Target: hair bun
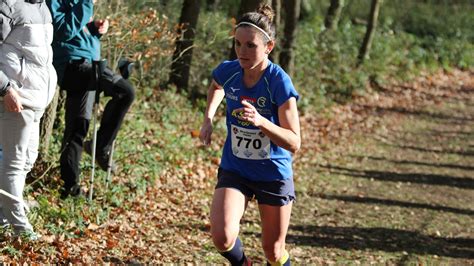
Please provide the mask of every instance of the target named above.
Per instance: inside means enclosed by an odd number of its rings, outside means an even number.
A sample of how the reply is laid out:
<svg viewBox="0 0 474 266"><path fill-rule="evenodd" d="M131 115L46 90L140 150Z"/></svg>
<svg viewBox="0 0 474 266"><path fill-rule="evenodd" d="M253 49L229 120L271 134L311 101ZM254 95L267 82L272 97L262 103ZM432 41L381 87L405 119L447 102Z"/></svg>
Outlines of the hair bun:
<svg viewBox="0 0 474 266"><path fill-rule="evenodd" d="M263 4L258 8L257 12L267 17L271 24L273 21L273 19L275 15L273 8L269 5L267 4Z"/></svg>

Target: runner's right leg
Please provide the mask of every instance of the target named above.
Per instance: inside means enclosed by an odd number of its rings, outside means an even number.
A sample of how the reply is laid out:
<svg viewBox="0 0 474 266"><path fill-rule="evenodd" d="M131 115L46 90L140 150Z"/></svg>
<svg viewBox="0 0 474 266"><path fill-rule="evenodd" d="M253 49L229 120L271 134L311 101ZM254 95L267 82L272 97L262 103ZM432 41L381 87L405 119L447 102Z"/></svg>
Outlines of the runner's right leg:
<svg viewBox="0 0 474 266"><path fill-rule="evenodd" d="M240 219L242 218L246 204L246 197L239 191L233 188L227 188L218 188L215 190L211 209L211 233L214 244L220 253L233 265L242 265L246 260L240 239L238 238Z"/></svg>

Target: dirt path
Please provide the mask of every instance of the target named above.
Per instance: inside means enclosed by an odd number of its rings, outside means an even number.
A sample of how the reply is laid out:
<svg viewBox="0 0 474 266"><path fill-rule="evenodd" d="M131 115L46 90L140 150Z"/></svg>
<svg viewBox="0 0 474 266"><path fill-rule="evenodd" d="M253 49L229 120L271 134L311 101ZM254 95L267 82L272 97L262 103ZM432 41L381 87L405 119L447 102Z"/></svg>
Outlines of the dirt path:
<svg viewBox="0 0 474 266"><path fill-rule="evenodd" d="M406 264L411 263L474 264L474 73L454 71L421 78L414 82L400 86L380 86L374 83L369 98L361 98L347 106L334 108L325 118L308 115L303 121L304 147L296 161L298 175L296 181L298 196L287 241L292 255L296 262L321 264L346 262L367 264L372 263L385 263Z"/></svg>

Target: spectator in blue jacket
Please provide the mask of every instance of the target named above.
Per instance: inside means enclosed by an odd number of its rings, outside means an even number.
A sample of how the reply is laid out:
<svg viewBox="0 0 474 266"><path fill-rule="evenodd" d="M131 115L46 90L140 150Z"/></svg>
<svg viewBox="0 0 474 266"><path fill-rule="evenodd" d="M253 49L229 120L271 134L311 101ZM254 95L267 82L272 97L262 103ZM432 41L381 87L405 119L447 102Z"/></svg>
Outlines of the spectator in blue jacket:
<svg viewBox="0 0 474 266"><path fill-rule="evenodd" d="M92 114L92 109L95 96L94 85L91 81L92 73L92 61L101 59L100 50L100 37L108 31L109 23L107 19L95 19L93 15L94 1L90 0L75 1L71 0L46 0L53 18L54 34L53 46L54 56L53 62L58 74L58 85L67 92L66 101L65 130L62 143L62 150L60 161L61 178L64 182L60 197L77 196L82 193L80 185L80 161L83 149L90 153L91 149L90 142L84 142L89 126ZM107 67L99 82L106 96L113 97L108 102L105 107L97 137L96 160L101 169L106 170L109 159L112 144L115 139L123 121L134 99L134 90L130 82Z"/></svg>

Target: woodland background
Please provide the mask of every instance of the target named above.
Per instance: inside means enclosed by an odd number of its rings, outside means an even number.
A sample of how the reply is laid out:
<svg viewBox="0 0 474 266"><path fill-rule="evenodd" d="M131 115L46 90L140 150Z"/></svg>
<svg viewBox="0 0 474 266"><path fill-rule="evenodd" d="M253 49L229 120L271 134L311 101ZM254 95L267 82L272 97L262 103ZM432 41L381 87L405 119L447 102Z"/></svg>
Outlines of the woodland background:
<svg viewBox="0 0 474 266"><path fill-rule="evenodd" d="M473 125L474 2L470 0L326 0L269 0L277 12L277 48L271 54L272 59L290 73L301 98L299 106L303 129L303 149L295 158L295 179L299 201L296 205L288 238L290 253L298 264L365 263L453 263L472 264L474 257L472 189L474 184L472 155ZM97 172L93 202L81 199L59 200L59 154L64 124L63 94L59 93L42 120L41 156L29 177L25 196L33 205L29 216L34 226L44 237L37 243L26 243L18 239L8 239L0 243L2 262L96 263L199 262L224 263L210 242L208 220L209 206L225 133L224 108L220 108L213 143L210 148L202 146L197 138L205 107L205 99L211 71L222 61L232 58L232 29L239 14L253 9L262 1L236 0L133 1L99 0L96 9L96 18L107 17L111 23L108 34L102 37L102 54L113 68L122 56L137 62L131 79L137 90L137 98L117 139L115 158L121 169L106 190L104 172ZM258 213L252 205L242 222L244 242L255 262L264 262L259 242ZM424 135L410 146L405 129L418 130L425 133L428 127L439 135ZM83 185L88 188L91 165L89 156L83 155ZM414 160L407 149L424 153L427 157L416 154ZM403 162L414 167L404 175ZM393 143L399 150L390 150L387 143ZM414 144L427 144L423 151ZM447 190L430 191L431 186ZM430 196L416 197L429 191ZM427 226L426 218L435 224ZM386 166L392 170L381 171Z"/></svg>

